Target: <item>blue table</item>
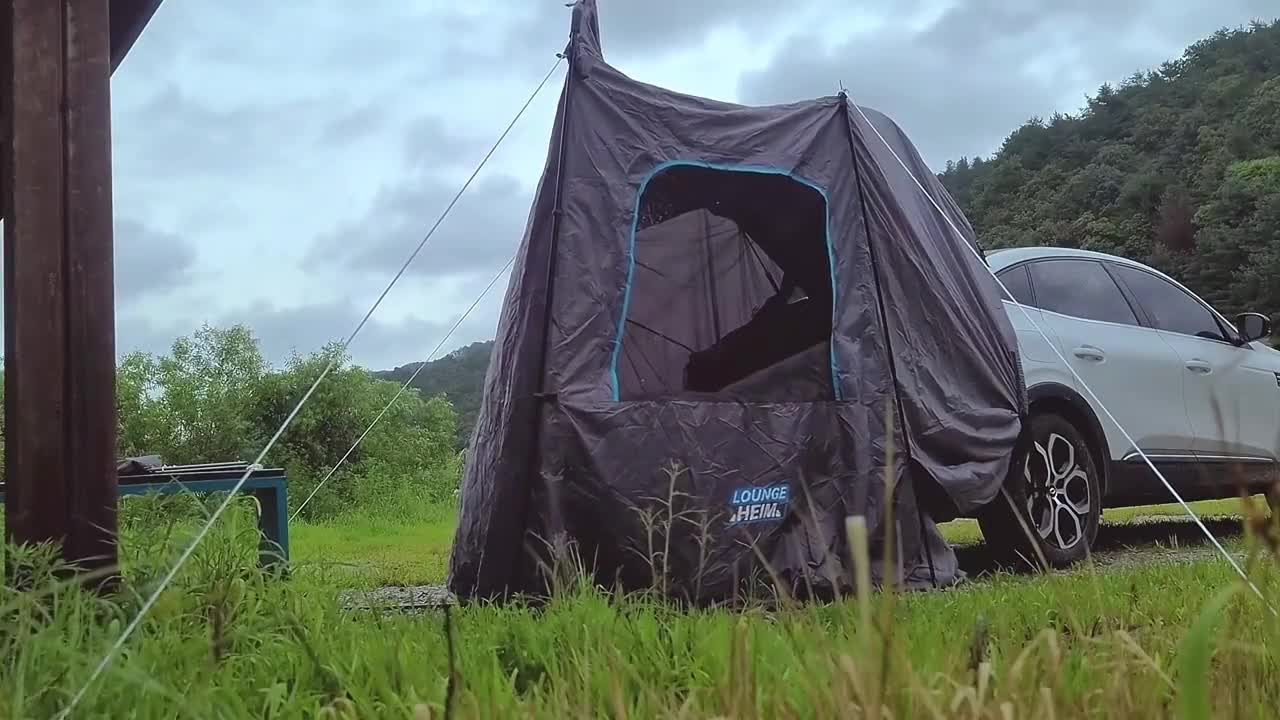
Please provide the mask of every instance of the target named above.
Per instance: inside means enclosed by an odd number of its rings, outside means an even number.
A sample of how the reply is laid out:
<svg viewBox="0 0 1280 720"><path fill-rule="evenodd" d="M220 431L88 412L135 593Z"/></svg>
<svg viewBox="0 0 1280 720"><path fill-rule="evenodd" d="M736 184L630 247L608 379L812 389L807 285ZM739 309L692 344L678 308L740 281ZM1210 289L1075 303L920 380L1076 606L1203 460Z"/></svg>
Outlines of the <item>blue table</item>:
<svg viewBox="0 0 1280 720"><path fill-rule="evenodd" d="M253 496L258 503L259 563L265 569L287 564L289 557L287 479L283 469L264 469L253 471L240 487L239 492ZM248 466L221 465L217 466L170 466L145 475L120 476L118 491L121 496L155 493L172 495L186 492L202 494L232 491ZM4 484L0 482L0 504L4 504Z"/></svg>

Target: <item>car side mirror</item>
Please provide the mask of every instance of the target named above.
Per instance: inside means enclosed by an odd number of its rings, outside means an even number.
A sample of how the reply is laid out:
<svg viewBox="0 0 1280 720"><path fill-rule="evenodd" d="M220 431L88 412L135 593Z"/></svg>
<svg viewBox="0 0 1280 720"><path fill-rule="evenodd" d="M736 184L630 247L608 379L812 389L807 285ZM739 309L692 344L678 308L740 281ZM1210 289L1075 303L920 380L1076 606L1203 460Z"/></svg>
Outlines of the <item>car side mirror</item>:
<svg viewBox="0 0 1280 720"><path fill-rule="evenodd" d="M1247 312L1237 315L1235 323L1242 340L1247 343L1267 337L1271 334L1271 320L1264 314L1253 312Z"/></svg>

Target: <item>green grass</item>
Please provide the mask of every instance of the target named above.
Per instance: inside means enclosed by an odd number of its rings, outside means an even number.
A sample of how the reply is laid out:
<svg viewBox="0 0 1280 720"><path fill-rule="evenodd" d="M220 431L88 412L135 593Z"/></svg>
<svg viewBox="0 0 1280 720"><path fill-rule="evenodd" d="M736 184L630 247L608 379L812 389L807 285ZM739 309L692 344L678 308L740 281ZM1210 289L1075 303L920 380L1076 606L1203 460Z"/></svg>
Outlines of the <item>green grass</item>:
<svg viewBox="0 0 1280 720"><path fill-rule="evenodd" d="M949 592L876 597L871 622L863 619L855 602L742 611L679 611L649 598L617 599L580 585L543 608L473 606L452 611L454 717L855 717L880 704L891 717L1208 717L1272 718L1280 698L1280 625L1248 591L1239 591L1230 568L1218 559L1039 576L999 575ZM414 614L343 610L336 598L343 588L389 583L440 582L454 523L451 510L427 508L416 521L398 523L358 516L325 525L296 525L291 540L297 565L290 580L265 578L255 570L251 519L241 507L208 540L76 711L75 718L160 718L443 717L451 663L442 611ZM45 579L42 594L4 589L0 600L0 718L51 718L83 682L186 539L191 526L156 528L135 515L124 530L128 583L118 598L107 601ZM1280 604L1280 575L1273 557L1250 570L1273 603ZM1148 508L1108 520L1118 522L1169 511ZM12 551L29 568L47 567L26 550ZM973 527L960 522L946 530L959 543ZM1200 508L1224 515L1240 507L1229 502Z"/></svg>
<svg viewBox="0 0 1280 720"><path fill-rule="evenodd" d="M316 525L298 524L291 530L291 542L294 562L300 565L325 564L344 574L351 586L361 588L392 585L408 586L440 583L444 580L449 550L456 524L456 514L452 506L426 507L415 522L389 521L361 514L330 523ZM1136 508L1110 509L1104 512L1104 522L1108 524L1130 523L1140 518L1185 518L1185 512L1178 504ZM981 542L982 536L976 521L964 519L943 524L941 528L949 541L958 546L970 546ZM1196 502L1192 507L1205 519L1239 516L1239 500Z"/></svg>
<svg viewBox="0 0 1280 720"><path fill-rule="evenodd" d="M425 509L417 522L389 521L365 515L360 515L325 524L298 524L292 528L290 536L292 559L299 567L328 566L335 575L343 576L352 587L362 588L393 585L421 585L443 582L456 519L454 508L441 506Z"/></svg>
<svg viewBox="0 0 1280 720"><path fill-rule="evenodd" d="M1113 508L1104 510L1102 522L1106 525L1121 525L1149 519L1187 519L1187 514L1180 504L1173 503L1159 505L1130 508ZM960 519L939 525L944 535L954 545L961 546L974 545L982 542L982 535L976 520ZM1214 500L1189 503L1193 510L1203 519L1231 518L1238 517L1240 513L1240 500Z"/></svg>

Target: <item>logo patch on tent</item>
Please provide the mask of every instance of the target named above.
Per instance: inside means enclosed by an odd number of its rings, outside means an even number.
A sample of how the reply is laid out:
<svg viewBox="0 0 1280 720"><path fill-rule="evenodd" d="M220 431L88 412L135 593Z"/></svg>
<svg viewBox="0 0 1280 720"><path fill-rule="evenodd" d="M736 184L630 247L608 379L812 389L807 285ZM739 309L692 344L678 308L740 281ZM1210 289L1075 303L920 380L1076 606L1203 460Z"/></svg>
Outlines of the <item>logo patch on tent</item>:
<svg viewBox="0 0 1280 720"><path fill-rule="evenodd" d="M785 516L789 501L789 486L784 483L762 487L752 486L741 487L734 490L731 496L729 525L747 524L761 522L777 522Z"/></svg>

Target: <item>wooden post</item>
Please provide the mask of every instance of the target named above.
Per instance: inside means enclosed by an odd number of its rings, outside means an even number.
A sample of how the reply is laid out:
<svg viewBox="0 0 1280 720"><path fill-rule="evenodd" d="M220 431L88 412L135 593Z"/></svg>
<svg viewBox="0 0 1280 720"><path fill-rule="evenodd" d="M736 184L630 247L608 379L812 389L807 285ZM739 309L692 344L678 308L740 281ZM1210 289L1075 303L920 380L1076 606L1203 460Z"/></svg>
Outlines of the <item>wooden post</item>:
<svg viewBox="0 0 1280 720"><path fill-rule="evenodd" d="M116 566L115 363L109 82L112 66L108 0L9 0L5 9L2 100L5 110L3 183L4 237L6 470L6 537L14 542L59 542L65 559L87 569Z"/></svg>

